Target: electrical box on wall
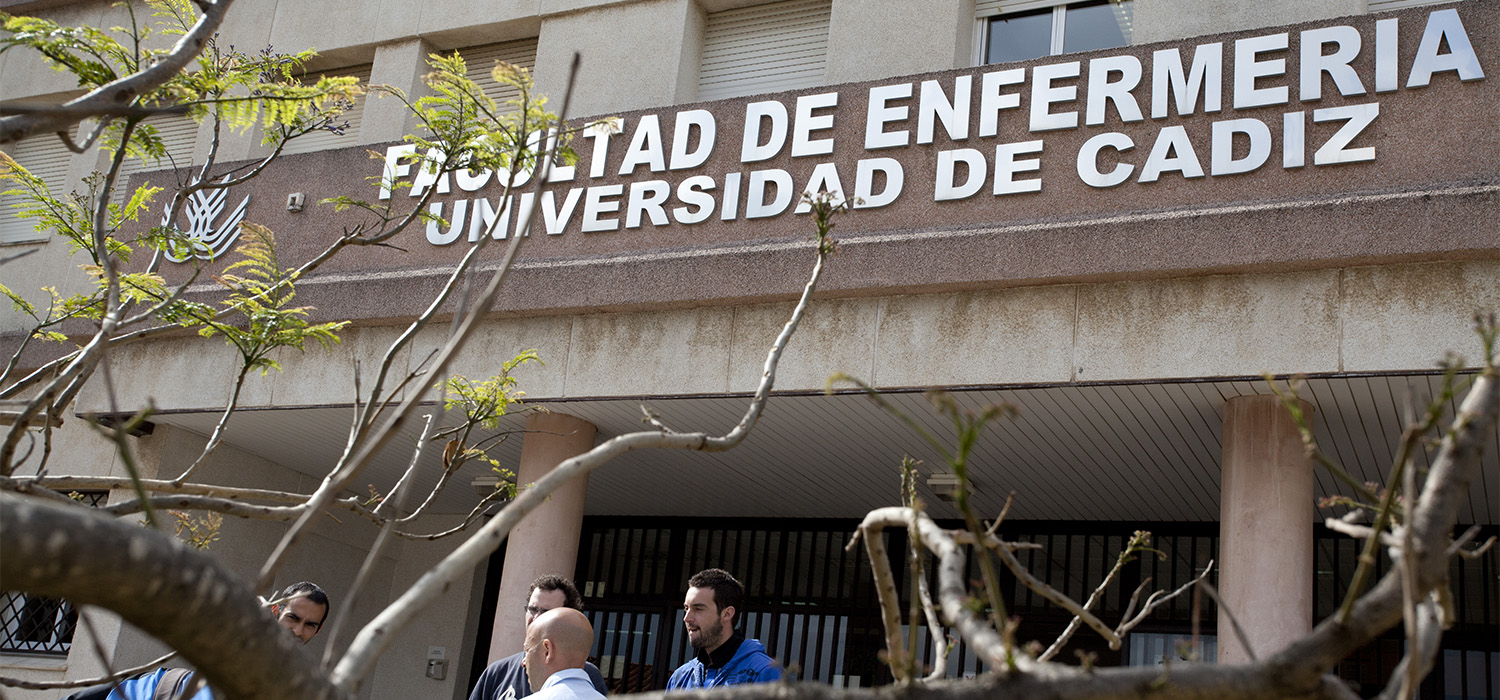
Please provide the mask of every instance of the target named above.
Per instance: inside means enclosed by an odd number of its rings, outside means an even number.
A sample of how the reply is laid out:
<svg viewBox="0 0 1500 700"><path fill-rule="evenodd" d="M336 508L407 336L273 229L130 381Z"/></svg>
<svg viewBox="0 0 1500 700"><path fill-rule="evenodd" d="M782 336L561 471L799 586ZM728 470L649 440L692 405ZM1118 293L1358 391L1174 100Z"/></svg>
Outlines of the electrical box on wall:
<svg viewBox="0 0 1500 700"><path fill-rule="evenodd" d="M426 677L438 680L444 680L446 676L447 663L446 656L446 648L438 646L430 646L426 666Z"/></svg>

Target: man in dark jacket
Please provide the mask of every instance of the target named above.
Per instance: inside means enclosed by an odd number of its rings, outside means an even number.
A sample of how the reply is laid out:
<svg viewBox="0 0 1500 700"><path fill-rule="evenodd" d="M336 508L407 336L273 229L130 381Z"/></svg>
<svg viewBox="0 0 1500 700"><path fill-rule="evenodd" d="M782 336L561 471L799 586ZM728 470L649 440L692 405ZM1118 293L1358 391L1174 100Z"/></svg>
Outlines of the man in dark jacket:
<svg viewBox="0 0 1500 700"><path fill-rule="evenodd" d="M521 700L532 693L526 673L523 651L494 662L484 670L470 694L469 700ZM565 577L550 574L539 577L532 582L525 611L528 628L541 615L553 609L563 607L581 611L582 598L573 582ZM594 664L585 662L584 669L593 685L600 694L608 695L608 689L602 674Z"/></svg>
<svg viewBox="0 0 1500 700"><path fill-rule="evenodd" d="M706 688L752 683L775 682L784 676L779 665L767 654L761 641L747 639L734 629L739 621L745 593L743 585L730 574L720 569L707 569L696 574L689 580L684 605L684 622L695 656L673 673L667 684L666 691Z"/></svg>

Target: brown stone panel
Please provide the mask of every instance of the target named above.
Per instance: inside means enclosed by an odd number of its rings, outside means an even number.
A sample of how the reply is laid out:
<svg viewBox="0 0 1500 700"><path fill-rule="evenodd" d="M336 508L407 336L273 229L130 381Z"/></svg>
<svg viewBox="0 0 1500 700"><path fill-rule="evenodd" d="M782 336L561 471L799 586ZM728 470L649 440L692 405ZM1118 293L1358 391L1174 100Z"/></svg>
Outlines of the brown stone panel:
<svg viewBox="0 0 1500 700"><path fill-rule="evenodd" d="M825 296L866 296L1080 282L1100 282L1205 274L1252 273L1425 261L1500 258L1500 238L1477 240L1474 231L1492 231L1494 211L1500 210L1500 191L1490 188L1471 193L1383 198L1372 201L1324 200L1253 211L1219 210L1161 212L1126 220L1036 223L1055 244L1033 245L1034 228L1023 227L946 232L913 241L903 235L852 235L842 238L819 289ZM671 251L696 257L646 256L564 261L525 261L514 268L495 306L497 315L530 315L737 303L794 298L812 267L811 244L798 236L735 252ZM413 317L432 297L449 270L435 267L322 283L316 276L300 285L299 302L317 305L319 313L357 318Z"/></svg>
<svg viewBox="0 0 1500 700"><path fill-rule="evenodd" d="M861 210L839 222L840 250L823 288L835 295L854 296L1418 261L1500 257L1500 229L1494 221L1500 175L1500 3L1466 1L1455 6L1486 76L1462 82L1454 71L1436 73L1429 87L1404 87L1429 16L1445 8L1427 8L900 78L624 114L624 130L610 140L605 178L588 178L595 139L577 139L579 161L574 181L549 186L560 200L571 187L621 186L619 231L582 233L584 193L562 235L541 234L540 213L496 312L530 314L786 299L797 292L808 268L808 217L787 212L766 219L744 220L744 182L755 169L784 169L801 189L819 163L834 162L846 191L854 187L856 164L861 158L896 158L906 174L902 196L887 206ZM230 206L250 193L249 219L276 230L285 261L307 260L361 218L311 203L339 193L375 195L364 179L380 174L382 164L362 147L286 157L252 185L232 191ZM418 226L383 247L347 250L303 283L304 298L332 316L372 319L412 316L439 286L443 268L460 259L464 243L435 247ZM1077 87L1079 99L1054 105L1053 112L1076 109L1084 121L1091 59L1129 55L1140 58L1144 76L1132 93L1147 119L1125 125L1112 104L1102 125L1032 133L1027 128L1034 68L1080 62L1080 75L1054 84ZM934 144L865 150L866 106L871 87L912 84L908 119L885 129L909 128L914 142L921 82L936 79L951 99L955 80L973 81L968 138L952 141L939 124ZM1258 119L1272 137L1268 162L1249 173L1191 178L1169 171L1156 182L1135 182L1161 131L1181 127L1207 171L1214 122L1233 119ZM775 99L795 118L799 96L838 94L833 128L811 136L834 139L834 154L791 158L790 143L764 164L738 162L746 104ZM1041 192L993 196L988 181L977 194L957 201L933 202L934 176L941 150L977 148L993 169L997 145L1041 138L1040 163ZM713 177L716 208L728 173L741 173L740 217L725 223L716 216L698 224L623 228L629 188L657 178L672 186L667 209L679 206L675 189L686 177ZM1224 110L1150 119L1153 51L1178 47L1189 66L1197 46L1222 43ZM677 113L704 108L716 117L717 143L708 164L689 170L616 176L642 118L656 115L668 157ZM1363 47L1352 65L1366 93L1342 98L1328 76L1322 77L1322 100L1298 102L1301 31L1343 25L1359 30ZM1259 87L1287 87L1289 104L1234 110L1235 41L1287 32L1289 49L1263 53L1261 60L1285 59L1285 74L1259 80ZM1373 161L1313 166L1314 151L1339 131L1344 121L1312 122L1313 110L1379 102L1379 115L1348 147L1376 149ZM1120 154L1104 149L1098 163L1105 172L1118 160L1136 167L1131 179L1111 188L1091 188L1077 175L1076 158L1085 141L1110 131L1126 135L1136 146ZM1024 68L1026 81L1002 92L1019 94L1020 107L1001 112L998 136L978 137L981 84L986 73ZM1397 91L1375 93L1376 21L1395 18L1399 24ZM1306 166L1282 168L1283 114L1306 112ZM458 200L499 195L493 183L479 192L439 197L449 218ZM292 214L282 206L289 192L304 192L310 206ZM169 278L185 279L187 265L167 270ZM392 200L406 208L415 200L399 191ZM496 261L503 246L494 244L484 256ZM1237 157L1248 150L1243 138L1233 148Z"/></svg>

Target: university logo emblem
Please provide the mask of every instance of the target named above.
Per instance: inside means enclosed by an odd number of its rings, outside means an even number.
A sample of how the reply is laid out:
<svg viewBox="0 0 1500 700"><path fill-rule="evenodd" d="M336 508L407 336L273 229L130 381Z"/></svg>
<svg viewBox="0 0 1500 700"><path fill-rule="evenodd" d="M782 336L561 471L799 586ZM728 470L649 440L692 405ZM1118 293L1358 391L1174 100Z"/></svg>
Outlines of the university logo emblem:
<svg viewBox="0 0 1500 700"><path fill-rule="evenodd" d="M238 238L240 224L244 217L250 197L246 196L221 225L214 227L215 222L223 211L228 195L228 188L198 190L190 195L183 209L189 224L183 233L193 247L186 255L180 256L173 250L166 253L168 260L181 263L193 258L213 260L228 250ZM172 222L164 215L162 226L171 226ZM228 175L222 182L230 180Z"/></svg>

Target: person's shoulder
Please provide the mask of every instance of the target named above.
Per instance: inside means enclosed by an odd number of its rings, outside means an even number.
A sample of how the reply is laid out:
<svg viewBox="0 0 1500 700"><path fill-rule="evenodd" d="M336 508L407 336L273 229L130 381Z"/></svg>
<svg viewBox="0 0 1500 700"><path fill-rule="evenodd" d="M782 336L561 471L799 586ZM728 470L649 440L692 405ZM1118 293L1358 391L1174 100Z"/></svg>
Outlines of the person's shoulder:
<svg viewBox="0 0 1500 700"><path fill-rule="evenodd" d="M524 666L524 659L525 653L524 650L498 660L490 664L486 670L493 669L500 669L518 665Z"/></svg>
<svg viewBox="0 0 1500 700"><path fill-rule="evenodd" d="M687 687L690 679L693 667L700 663L695 659L690 659L675 669L669 678L667 686L670 689Z"/></svg>
<svg viewBox="0 0 1500 700"><path fill-rule="evenodd" d="M763 644L757 640L750 639L741 646L739 664L741 682L766 682L780 680L783 676L780 665L767 653Z"/></svg>

